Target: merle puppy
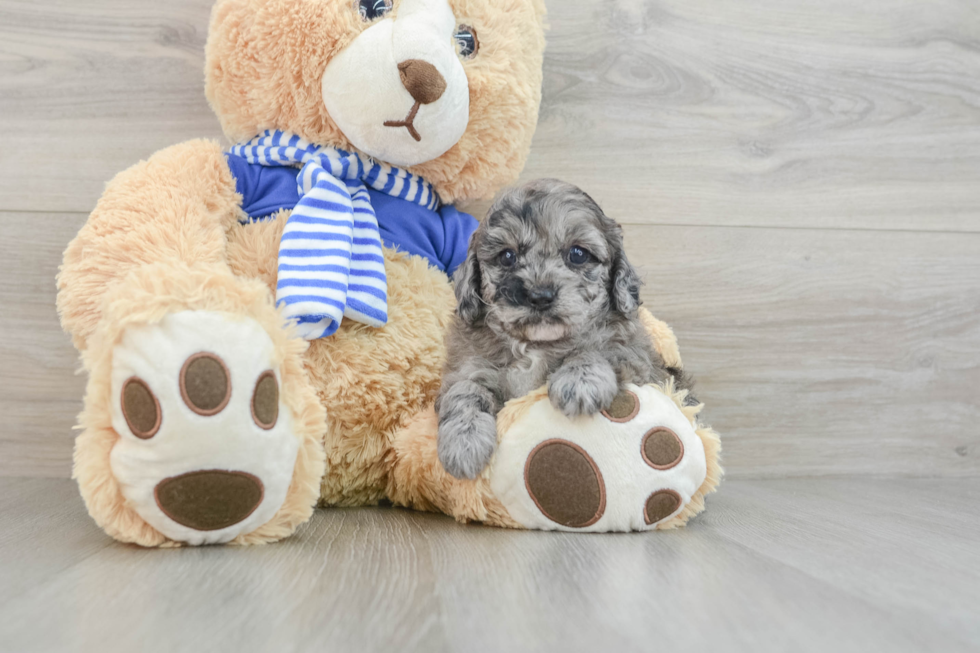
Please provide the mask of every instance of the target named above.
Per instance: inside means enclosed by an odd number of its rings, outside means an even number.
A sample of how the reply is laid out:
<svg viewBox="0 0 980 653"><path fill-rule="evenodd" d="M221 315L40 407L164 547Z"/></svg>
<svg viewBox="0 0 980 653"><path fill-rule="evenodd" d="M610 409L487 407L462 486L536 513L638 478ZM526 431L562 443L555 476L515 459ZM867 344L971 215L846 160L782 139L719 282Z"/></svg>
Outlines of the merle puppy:
<svg viewBox="0 0 980 653"><path fill-rule="evenodd" d="M622 230L589 196L573 185L544 178L507 192L494 204L470 242L467 259L454 275L457 315L447 340L448 358L436 407L439 416L438 455L447 472L458 478L477 478L493 455L497 440L495 416L509 399L521 396L547 383L551 404L570 417L593 414L609 407L623 383L659 383L674 375L679 389L691 385L678 369L667 368L638 319L640 279L624 254Z"/></svg>

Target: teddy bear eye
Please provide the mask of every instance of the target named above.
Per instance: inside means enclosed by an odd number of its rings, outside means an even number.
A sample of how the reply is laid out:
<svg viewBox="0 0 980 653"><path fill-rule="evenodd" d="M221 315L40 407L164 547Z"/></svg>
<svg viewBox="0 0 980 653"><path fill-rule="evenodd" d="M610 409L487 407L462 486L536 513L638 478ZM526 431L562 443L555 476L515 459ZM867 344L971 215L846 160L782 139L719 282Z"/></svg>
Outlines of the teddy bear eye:
<svg viewBox="0 0 980 653"><path fill-rule="evenodd" d="M366 21L372 21L387 14L391 10L392 6L391 0L358 0L357 7L361 18Z"/></svg>
<svg viewBox="0 0 980 653"><path fill-rule="evenodd" d="M466 25L460 25L454 35L460 57L471 58L475 57L479 49L479 43L475 29Z"/></svg>

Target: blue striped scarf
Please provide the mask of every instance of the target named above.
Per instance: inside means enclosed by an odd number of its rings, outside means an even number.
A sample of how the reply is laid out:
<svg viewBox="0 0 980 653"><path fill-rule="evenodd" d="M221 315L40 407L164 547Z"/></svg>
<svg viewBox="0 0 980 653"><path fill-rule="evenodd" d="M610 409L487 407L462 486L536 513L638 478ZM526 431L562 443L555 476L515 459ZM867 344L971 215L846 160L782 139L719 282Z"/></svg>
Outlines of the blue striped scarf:
<svg viewBox="0 0 980 653"><path fill-rule="evenodd" d="M360 154L314 145L294 134L280 131L267 131L248 143L234 146L230 152L255 165L303 167L297 178L300 199L287 220L279 250L276 301L297 324L302 337L311 340L331 335L338 329L343 316L377 328L387 323L387 283L378 222L366 187L415 203L430 210L438 209L439 200L430 185L419 177L385 164L379 164Z"/></svg>

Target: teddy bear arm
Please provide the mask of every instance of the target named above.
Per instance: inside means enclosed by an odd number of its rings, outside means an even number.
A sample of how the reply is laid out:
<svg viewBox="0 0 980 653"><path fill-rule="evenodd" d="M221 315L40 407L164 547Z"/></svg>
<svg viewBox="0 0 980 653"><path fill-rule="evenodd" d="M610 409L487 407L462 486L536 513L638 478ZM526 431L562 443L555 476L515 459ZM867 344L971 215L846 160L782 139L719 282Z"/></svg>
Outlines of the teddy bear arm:
<svg viewBox="0 0 980 653"><path fill-rule="evenodd" d="M646 309L641 307L638 312L640 321L650 335L655 349L661 356L668 367L682 369L683 365L676 337L669 325L655 317Z"/></svg>
<svg viewBox="0 0 980 653"><path fill-rule="evenodd" d="M180 262L192 265L216 265L227 269L225 249L226 232L239 218L241 199L219 144L210 141L194 140L164 149L116 176L109 184L87 222L67 248L58 280L58 306L64 329L72 334L77 347L82 350L101 319L103 299L117 281L144 265L162 262Z"/></svg>

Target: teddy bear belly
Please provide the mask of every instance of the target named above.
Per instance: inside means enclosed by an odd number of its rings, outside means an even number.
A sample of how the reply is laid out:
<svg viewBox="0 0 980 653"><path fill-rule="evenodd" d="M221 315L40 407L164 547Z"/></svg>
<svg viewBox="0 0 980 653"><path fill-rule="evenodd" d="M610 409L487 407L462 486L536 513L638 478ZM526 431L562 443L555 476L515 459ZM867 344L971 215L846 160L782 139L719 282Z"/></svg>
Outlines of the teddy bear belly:
<svg viewBox="0 0 980 653"><path fill-rule="evenodd" d="M327 411L327 431L324 435L328 467L322 483L321 503L325 505L368 505L387 497L392 464L392 433L434 400L439 389L442 368L445 358L444 335L455 309L455 299L447 275L428 265L425 259L384 248L385 267L388 278L388 325L376 329L347 319L333 336L312 341L305 357L308 374ZM261 278L274 292L279 239L287 212L273 220L232 227L228 235L228 261L236 274Z"/></svg>

